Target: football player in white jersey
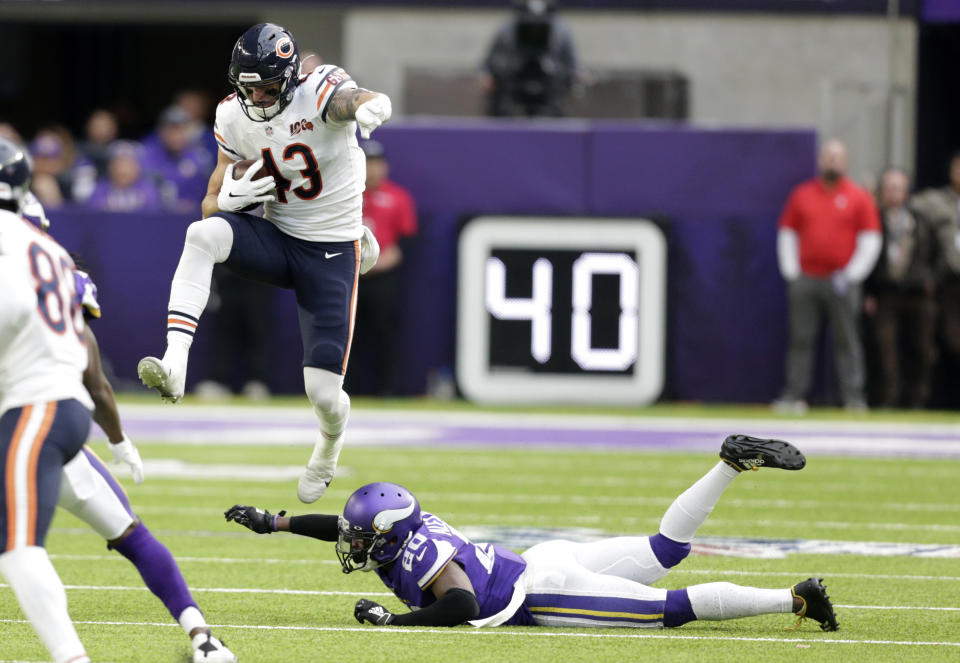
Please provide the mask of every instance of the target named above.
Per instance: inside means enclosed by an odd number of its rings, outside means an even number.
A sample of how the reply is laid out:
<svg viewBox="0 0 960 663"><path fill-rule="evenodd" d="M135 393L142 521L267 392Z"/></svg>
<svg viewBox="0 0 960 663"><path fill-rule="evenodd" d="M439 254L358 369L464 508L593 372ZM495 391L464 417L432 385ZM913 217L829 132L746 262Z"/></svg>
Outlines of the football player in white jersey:
<svg viewBox="0 0 960 663"><path fill-rule="evenodd" d="M149 530L133 510L125 492L107 467L89 447L85 445L63 468L57 505L65 509L84 522L106 540L109 548L118 552L134 564L148 588L158 597L191 640L193 650L192 663L236 663L238 659L219 639L213 636L171 553ZM87 347L88 362L81 379L94 404L93 419L107 435L114 460L129 465L136 485L142 483L145 474L139 452L123 430L113 390L103 371L98 342L90 327L85 325L84 336ZM101 316L96 287L84 271L74 270L74 292L87 321ZM50 223L41 204L29 191L19 212L22 217L45 231L49 229Z"/></svg>
<svg viewBox="0 0 960 663"><path fill-rule="evenodd" d="M63 465L76 456L88 434L93 404L80 379L87 364L83 317L74 291L73 260L53 239L19 216L32 177L32 164L23 149L5 139L0 139L0 284L0 417L0 569L26 615L56 663L90 663L69 616L65 590L43 547L56 504Z"/></svg>
<svg viewBox="0 0 960 663"><path fill-rule="evenodd" d="M162 358L146 357L138 365L139 378L169 401L180 401L184 392L188 353L201 314L207 302L213 265L222 262L237 274L296 292L304 352L303 363L305 390L319 420L320 431L314 451L298 484L298 496L305 504L318 500L333 479L350 410L350 400L342 387L352 338L358 276L374 265L380 251L372 234L362 224L362 195L365 179L365 160L355 137L357 127L365 138L392 115L388 96L362 89L341 69L327 63L301 77L298 46L290 32L274 24L255 24L235 43L227 78L236 91L219 103L214 130L221 151L202 206L204 219L189 225L181 258L172 281L167 322L167 349ZM233 177L234 163L248 158L256 160L238 180ZM263 202L265 219L243 212ZM262 166L272 176L252 179Z"/></svg>

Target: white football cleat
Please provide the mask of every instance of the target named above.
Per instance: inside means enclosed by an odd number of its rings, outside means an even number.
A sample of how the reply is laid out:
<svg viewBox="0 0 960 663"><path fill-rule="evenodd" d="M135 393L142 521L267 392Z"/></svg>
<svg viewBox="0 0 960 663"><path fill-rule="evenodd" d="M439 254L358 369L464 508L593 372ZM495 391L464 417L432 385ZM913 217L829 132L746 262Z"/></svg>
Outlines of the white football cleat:
<svg viewBox="0 0 960 663"><path fill-rule="evenodd" d="M154 357L145 357L138 363L137 370L138 376L144 385L157 390L164 401L176 403L181 401L184 394L185 384L185 371L176 371L161 360Z"/></svg>
<svg viewBox="0 0 960 663"><path fill-rule="evenodd" d="M324 441L321 437L316 444L307 466L299 480L297 492L299 500L304 503L313 503L323 496L334 477L336 471L339 455L343 445L343 432L331 452L324 452L322 448Z"/></svg>
<svg viewBox="0 0 960 663"><path fill-rule="evenodd" d="M192 640L193 650L193 663L238 663L238 658L220 641L208 632L198 633Z"/></svg>
<svg viewBox="0 0 960 663"><path fill-rule="evenodd" d="M360 240L361 251L360 264L360 274L364 274L374 267L380 255L380 248L379 244L370 228L364 225L363 227L363 234Z"/></svg>

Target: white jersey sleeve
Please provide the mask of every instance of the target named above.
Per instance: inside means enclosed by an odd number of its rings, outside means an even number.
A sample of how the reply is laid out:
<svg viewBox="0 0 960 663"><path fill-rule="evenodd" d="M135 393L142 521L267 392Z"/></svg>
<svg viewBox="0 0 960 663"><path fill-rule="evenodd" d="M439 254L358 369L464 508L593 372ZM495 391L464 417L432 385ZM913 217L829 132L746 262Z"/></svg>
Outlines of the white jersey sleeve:
<svg viewBox="0 0 960 663"><path fill-rule="evenodd" d="M353 90L358 89L356 82L343 69L333 65L324 65L317 68L308 79L316 99L317 117L323 122L341 126L348 125L351 121L337 123L327 117L330 100L341 90Z"/></svg>
<svg viewBox="0 0 960 663"><path fill-rule="evenodd" d="M68 253L48 235L17 215L0 210L0 275L3 285L0 291L0 412L30 403L74 398L92 409L94 405L82 383L82 375L87 365L88 356L84 334L85 327L80 302L75 293L74 264Z"/></svg>
<svg viewBox="0 0 960 663"><path fill-rule="evenodd" d="M232 93L220 101L217 108L213 130L215 139L220 150L232 160L237 161L247 158L239 151L243 148L239 144L233 130L235 123L230 123L231 115L230 110L236 110L232 106L240 107L237 101L237 93ZM223 107L225 112L220 112Z"/></svg>

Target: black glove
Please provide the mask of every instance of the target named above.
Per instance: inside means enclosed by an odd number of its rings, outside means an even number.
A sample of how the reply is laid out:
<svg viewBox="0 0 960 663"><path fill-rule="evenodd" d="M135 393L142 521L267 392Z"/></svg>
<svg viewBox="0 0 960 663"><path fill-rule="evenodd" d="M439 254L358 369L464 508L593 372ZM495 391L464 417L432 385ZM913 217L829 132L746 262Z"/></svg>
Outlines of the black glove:
<svg viewBox="0 0 960 663"><path fill-rule="evenodd" d="M269 534L275 532L275 516L268 511L259 509L255 507L242 505L235 505L223 513L227 521L234 521L258 534ZM285 515L286 511L282 510L277 515L277 517Z"/></svg>
<svg viewBox="0 0 960 663"><path fill-rule="evenodd" d="M355 606L354 615L358 622L363 623L366 621L372 624L381 626L386 625L390 625L394 619L394 615L382 606L372 601L365 599L359 599Z"/></svg>

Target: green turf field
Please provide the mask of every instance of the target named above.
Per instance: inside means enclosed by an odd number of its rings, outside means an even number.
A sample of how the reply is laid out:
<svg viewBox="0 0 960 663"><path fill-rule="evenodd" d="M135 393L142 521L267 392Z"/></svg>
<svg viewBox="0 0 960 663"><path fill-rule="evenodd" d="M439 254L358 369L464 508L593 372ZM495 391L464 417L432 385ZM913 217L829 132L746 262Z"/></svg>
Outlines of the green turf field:
<svg viewBox="0 0 960 663"><path fill-rule="evenodd" d="M171 548L214 630L245 663L338 660L429 661L778 661L960 661L960 558L800 554L776 560L692 555L659 584L668 588L718 580L768 587L784 587L813 575L823 575L837 609L841 631L827 634L808 621L798 630L784 630L796 621L788 614L721 622L695 622L670 631L613 629L589 630L530 628L382 629L358 625L351 613L357 597L368 596L394 609L402 609L372 574L342 575L331 545L286 534L258 536L222 518L224 509L237 502L304 513L295 496L295 479L254 481L150 478L141 487L123 480L136 509L154 533ZM717 460L709 454L529 449L384 448L347 446L340 460L344 473L312 511L336 513L352 489L371 480L390 480L409 486L427 508L463 530L472 527L584 528L615 534L654 534L665 506ZM812 457L801 473L766 470L739 476L699 534L707 537L746 537L960 545L960 461ZM70 515L59 511L46 544L67 588L71 614L94 662L188 662L189 640L142 584L134 568ZM302 465L310 451L303 446L180 446L137 439L144 458L259 467ZM46 653L6 586L0 589L0 661L46 661ZM102 457L109 457L104 444L95 445Z"/></svg>

